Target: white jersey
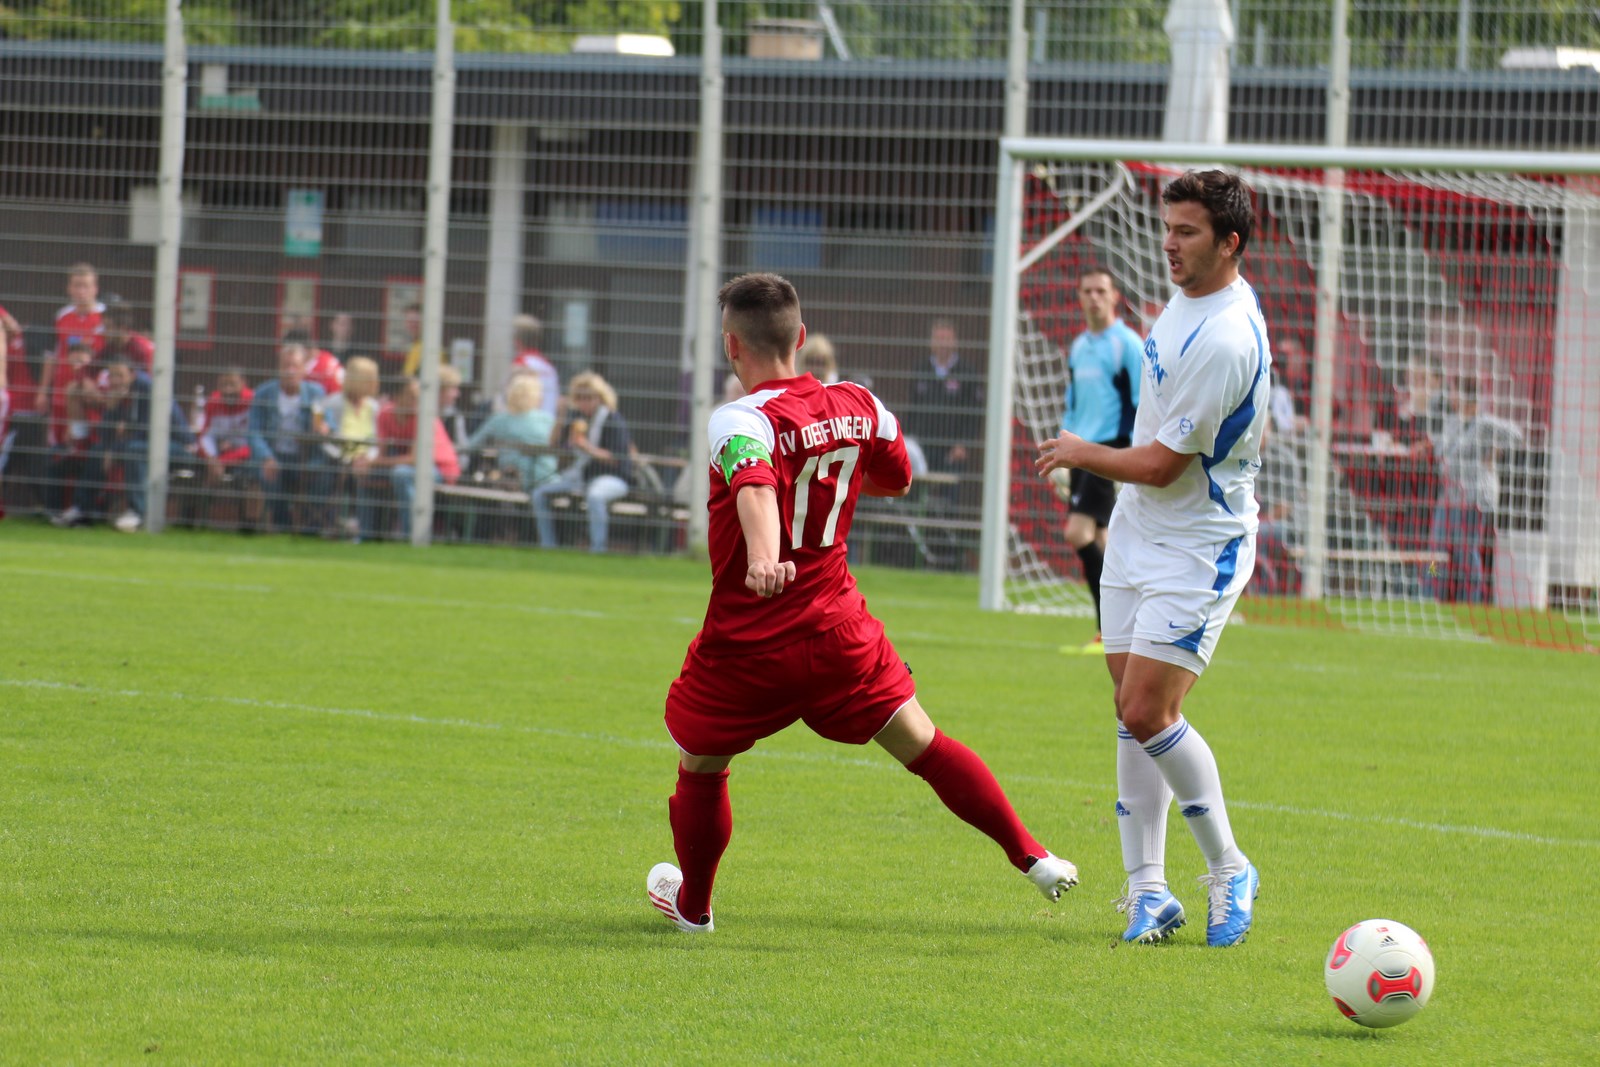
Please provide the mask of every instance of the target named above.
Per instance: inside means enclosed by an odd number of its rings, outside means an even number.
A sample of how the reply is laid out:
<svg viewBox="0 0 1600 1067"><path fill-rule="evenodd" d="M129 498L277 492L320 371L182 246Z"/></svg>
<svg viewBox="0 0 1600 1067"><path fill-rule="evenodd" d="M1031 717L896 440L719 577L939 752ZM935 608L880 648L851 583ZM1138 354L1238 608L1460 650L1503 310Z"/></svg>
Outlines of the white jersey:
<svg viewBox="0 0 1600 1067"><path fill-rule="evenodd" d="M1258 297L1244 279L1237 279L1221 291L1196 299L1177 292L1159 316L1144 346L1144 378L1132 438L1135 447L1157 440L1174 451L1198 456L1171 485L1164 488L1129 483L1120 494L1116 508L1143 540L1186 545L1217 544L1257 531L1257 506L1253 485L1260 463L1261 436L1269 413L1271 355Z"/></svg>

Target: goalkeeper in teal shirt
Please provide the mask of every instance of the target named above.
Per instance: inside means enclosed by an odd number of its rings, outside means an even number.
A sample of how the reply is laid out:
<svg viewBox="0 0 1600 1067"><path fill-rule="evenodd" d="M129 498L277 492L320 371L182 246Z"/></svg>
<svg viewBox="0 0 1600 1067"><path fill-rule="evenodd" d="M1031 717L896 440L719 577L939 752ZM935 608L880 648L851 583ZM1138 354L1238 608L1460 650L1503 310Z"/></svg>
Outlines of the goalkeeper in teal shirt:
<svg viewBox="0 0 1600 1067"><path fill-rule="evenodd" d="M1095 266L1079 277L1079 298L1088 329L1074 340L1068 356L1068 381L1061 427L1087 441L1125 448L1130 442L1142 374L1142 339L1116 315L1123 299L1109 270ZM1100 583L1107 529L1116 499L1116 486L1108 479L1076 467L1069 472L1051 472L1056 491L1070 506L1065 536L1078 554L1095 609L1097 634L1086 646L1066 646L1062 651L1100 654Z"/></svg>

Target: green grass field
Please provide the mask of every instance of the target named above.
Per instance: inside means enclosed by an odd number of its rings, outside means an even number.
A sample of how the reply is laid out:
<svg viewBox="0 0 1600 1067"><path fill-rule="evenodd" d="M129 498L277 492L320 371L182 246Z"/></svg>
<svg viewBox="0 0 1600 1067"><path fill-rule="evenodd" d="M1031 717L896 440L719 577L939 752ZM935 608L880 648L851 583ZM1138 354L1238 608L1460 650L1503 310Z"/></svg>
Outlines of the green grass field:
<svg viewBox="0 0 1600 1067"><path fill-rule="evenodd" d="M715 935L692 939L675 932L645 903L644 872L672 852L665 814L675 755L661 727L662 695L702 614L708 578L701 563L497 550L354 546L181 533L151 538L0 524L0 1061L11 1063L544 1063L1585 1064L1600 1061L1595 939L1597 662L1589 655L1254 625L1231 628L1186 710L1219 755L1237 834L1264 877L1255 931L1241 948L1205 949L1199 853L1174 815L1168 869L1192 921L1166 946L1121 946L1110 686L1097 659L1058 656L1059 643L1086 638L1084 623L979 613L971 578L867 570L859 581L918 676L922 700L942 727L983 754L1036 834L1083 869L1083 885L1049 907L988 840L947 814L924 785L875 748L848 750L794 729L734 762L735 833L718 882ZM1440 978L1431 1007L1401 1029L1371 1033L1340 1019L1322 990L1322 958L1344 925L1378 915L1414 925L1434 946Z"/></svg>

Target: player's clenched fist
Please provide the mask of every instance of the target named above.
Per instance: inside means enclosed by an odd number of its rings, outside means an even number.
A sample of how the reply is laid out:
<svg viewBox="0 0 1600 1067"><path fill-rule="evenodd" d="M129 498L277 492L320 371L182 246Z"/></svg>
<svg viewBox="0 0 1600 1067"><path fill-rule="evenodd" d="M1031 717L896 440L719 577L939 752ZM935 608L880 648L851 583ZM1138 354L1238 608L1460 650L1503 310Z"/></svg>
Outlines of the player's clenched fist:
<svg viewBox="0 0 1600 1067"><path fill-rule="evenodd" d="M745 585L752 591L764 598L769 598L781 592L787 584L793 581L796 573L795 564L791 561L776 561L754 560L749 563Z"/></svg>

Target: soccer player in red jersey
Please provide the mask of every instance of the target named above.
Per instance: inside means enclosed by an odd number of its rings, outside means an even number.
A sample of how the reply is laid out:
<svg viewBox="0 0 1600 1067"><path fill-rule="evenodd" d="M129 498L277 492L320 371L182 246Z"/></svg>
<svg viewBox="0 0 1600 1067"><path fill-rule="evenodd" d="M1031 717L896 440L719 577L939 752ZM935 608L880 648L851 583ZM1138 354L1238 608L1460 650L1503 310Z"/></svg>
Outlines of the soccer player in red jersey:
<svg viewBox="0 0 1600 1067"><path fill-rule="evenodd" d="M646 877L649 899L680 931L710 932L713 879L733 828L726 781L731 758L799 720L827 739L859 745L874 739L913 773L924 778L951 811L995 840L1014 864L1052 901L1078 882L1076 867L1046 850L1025 828L984 762L968 748L937 730L917 700L910 672L867 607L846 564L846 540L859 495L902 496L909 490L912 472L898 421L869 390L849 382L825 386L808 374L796 375L795 354L806 338L797 294L790 282L773 274L747 274L726 284L719 293L725 352L747 395L717 409L709 422L712 462L709 514L713 587L704 623L667 695L665 724L680 753L677 788L668 805L678 865L658 863Z"/></svg>

